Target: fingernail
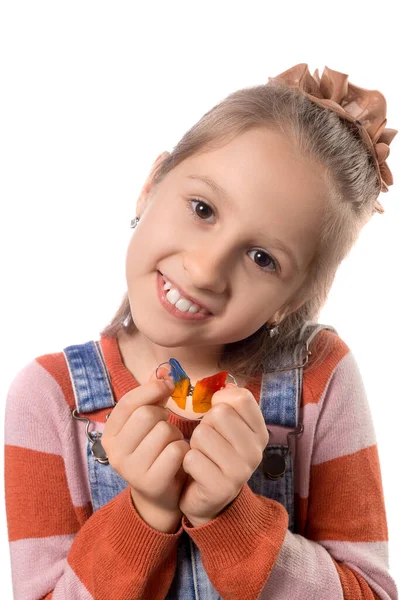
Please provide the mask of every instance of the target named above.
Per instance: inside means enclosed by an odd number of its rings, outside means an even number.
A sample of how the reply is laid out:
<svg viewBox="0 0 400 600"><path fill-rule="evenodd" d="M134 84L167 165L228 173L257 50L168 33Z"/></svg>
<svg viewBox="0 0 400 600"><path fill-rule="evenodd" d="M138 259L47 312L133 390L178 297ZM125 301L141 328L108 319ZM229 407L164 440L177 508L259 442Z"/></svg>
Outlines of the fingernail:
<svg viewBox="0 0 400 600"><path fill-rule="evenodd" d="M235 387L235 388L238 386L233 383L229 383L224 387L232 387L230 388Z"/></svg>

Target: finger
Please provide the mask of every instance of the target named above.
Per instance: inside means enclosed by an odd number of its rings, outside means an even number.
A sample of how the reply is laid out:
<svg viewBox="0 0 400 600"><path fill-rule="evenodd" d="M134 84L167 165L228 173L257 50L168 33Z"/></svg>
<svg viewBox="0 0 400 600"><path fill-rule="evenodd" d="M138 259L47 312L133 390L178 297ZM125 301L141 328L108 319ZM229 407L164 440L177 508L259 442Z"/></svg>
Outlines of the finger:
<svg viewBox="0 0 400 600"><path fill-rule="evenodd" d="M136 409L130 416L116 436L106 439L106 443L111 440L116 453L121 456L127 456L136 451L139 446L146 438L159 422L163 422L165 426L171 429L174 425L167 425L168 417L168 412L166 408L155 405L144 405ZM183 434L175 427L176 432L179 432L179 439L183 438Z"/></svg>
<svg viewBox="0 0 400 600"><path fill-rule="evenodd" d="M247 424L231 406L225 403L220 403L206 414L207 419L204 417L201 423L193 432L190 445L201 443L201 449L209 455L204 445L201 427L206 426L215 430L220 437L226 441L235 451L238 456L244 459L249 456L249 452L253 454L252 458L255 463L258 459L260 451L262 452L261 443L256 434L249 428ZM197 430L199 430L196 436L193 438Z"/></svg>
<svg viewBox="0 0 400 600"><path fill-rule="evenodd" d="M240 458L234 447L215 429L209 425L201 423L194 431L190 440L190 445L191 449L199 450L221 470L225 476L229 475L228 471L231 464L234 469L237 463Z"/></svg>
<svg viewBox="0 0 400 600"><path fill-rule="evenodd" d="M201 420L203 421L216 406L221 403L225 403L232 407L254 433L258 433L265 428L265 422L260 408L253 394L245 388L233 387L226 386L225 388L214 393L212 399L212 407Z"/></svg>
<svg viewBox="0 0 400 600"><path fill-rule="evenodd" d="M151 380L169 379L169 380L173 381L172 374L170 375L171 371L171 367L169 363L162 363L162 364L158 366L154 373L152 375Z"/></svg>
<svg viewBox="0 0 400 600"><path fill-rule="evenodd" d="M185 472L193 477L196 482L202 489L205 495L210 493L210 488L217 490L222 490L226 484L226 480L222 472L217 465L200 451L196 449L191 449L184 458L182 465Z"/></svg>
<svg viewBox="0 0 400 600"><path fill-rule="evenodd" d="M182 468L182 464L184 457L190 450L190 445L183 439L168 444L159 454L147 470L147 485L153 489L161 490L166 489L171 485L171 481L176 477L182 482L187 478Z"/></svg>
<svg viewBox="0 0 400 600"><path fill-rule="evenodd" d="M143 436L132 451L131 449L132 443L131 439L135 437L135 432L133 427L131 436L126 436L122 440L123 431L118 439L119 447L124 455L135 454L134 459L142 472L146 472L169 443L184 439L182 432L173 425L164 420L161 420L151 426L149 431Z"/></svg>
<svg viewBox="0 0 400 600"><path fill-rule="evenodd" d="M104 429L104 433L108 436L116 436L120 431L134 411L142 406L158 404L163 407L168 401L171 391L170 385L167 381L157 380L137 387L131 390L120 399L115 406L106 422Z"/></svg>

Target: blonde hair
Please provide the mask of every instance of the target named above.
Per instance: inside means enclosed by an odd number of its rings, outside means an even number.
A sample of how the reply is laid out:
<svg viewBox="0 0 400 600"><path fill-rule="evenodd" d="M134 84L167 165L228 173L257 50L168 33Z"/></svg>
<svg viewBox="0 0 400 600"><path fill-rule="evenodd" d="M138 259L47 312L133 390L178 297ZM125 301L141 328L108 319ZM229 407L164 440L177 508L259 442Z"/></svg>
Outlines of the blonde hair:
<svg viewBox="0 0 400 600"><path fill-rule="evenodd" d="M300 300L301 306L283 318L279 327L279 335L273 338L269 337L264 326L245 339L225 345L220 361L229 372L252 382L268 362L268 357L274 356L276 366L276 357L298 343L300 329L306 321L316 321L325 302L340 264L350 251L363 227L374 213L374 203L380 192L380 185L369 149L359 136L357 127L350 122L340 118L337 114L314 103L297 90L271 81L267 84L241 89L231 94L210 110L186 133L172 151L160 164L154 174L152 192L174 167L194 154L222 146L235 137L253 128L265 127L279 131L292 138L294 143L303 155L321 164L324 170L328 194L315 255L309 267L307 276L303 284L282 308L288 309ZM115 337L122 326L129 335L136 330L131 314L128 293L125 292L120 306L109 324L101 332L102 336ZM313 359L304 369L316 364Z"/></svg>

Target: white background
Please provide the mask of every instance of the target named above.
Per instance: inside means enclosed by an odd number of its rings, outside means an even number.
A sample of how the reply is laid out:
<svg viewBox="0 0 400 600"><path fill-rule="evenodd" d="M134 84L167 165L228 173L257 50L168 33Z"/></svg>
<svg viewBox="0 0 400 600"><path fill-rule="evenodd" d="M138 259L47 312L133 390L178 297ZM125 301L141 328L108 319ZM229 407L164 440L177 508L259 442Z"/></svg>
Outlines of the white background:
<svg viewBox="0 0 400 600"><path fill-rule="evenodd" d="M182 135L210 108L235 89L259 84L300 62L307 62L311 72L327 67L350 74L348 79L357 86L383 91L388 103L388 126L400 129L400 96L397 61L399 21L394 12L396 3L381 1L370 10L365 2L306 3L232 2L80 2L20 2L3 2L0 15L1 225L1 319L2 323L1 376L2 420L8 386L20 368L39 355L61 351L65 346L97 338L100 330L111 318L125 290L124 263L137 197L155 158L164 150L171 151ZM363 231L349 258L341 266L319 322L332 324L356 356L365 383L376 430L388 519L391 574L400 582L400 523L398 511L400 399L397 376L400 368L398 308L399 304L400 197L400 135L393 141L388 162L396 182L381 198L386 214L376 215ZM5 508L1 506L0 563L3 569L1 598L12 599Z"/></svg>

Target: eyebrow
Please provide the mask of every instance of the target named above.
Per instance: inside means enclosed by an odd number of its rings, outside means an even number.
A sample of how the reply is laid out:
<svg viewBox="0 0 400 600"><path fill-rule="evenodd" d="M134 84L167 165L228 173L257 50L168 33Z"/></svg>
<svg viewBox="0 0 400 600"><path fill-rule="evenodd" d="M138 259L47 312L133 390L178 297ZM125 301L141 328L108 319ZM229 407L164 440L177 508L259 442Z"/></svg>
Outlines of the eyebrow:
<svg viewBox="0 0 400 600"><path fill-rule="evenodd" d="M187 178L200 181L206 184L213 192L217 194L226 206L232 210L234 210L234 205L229 197L228 192L212 179L203 175L188 175ZM284 252L288 257L293 267L298 275L300 272L300 267L292 250L283 242L276 238L268 237L269 241L269 245Z"/></svg>

